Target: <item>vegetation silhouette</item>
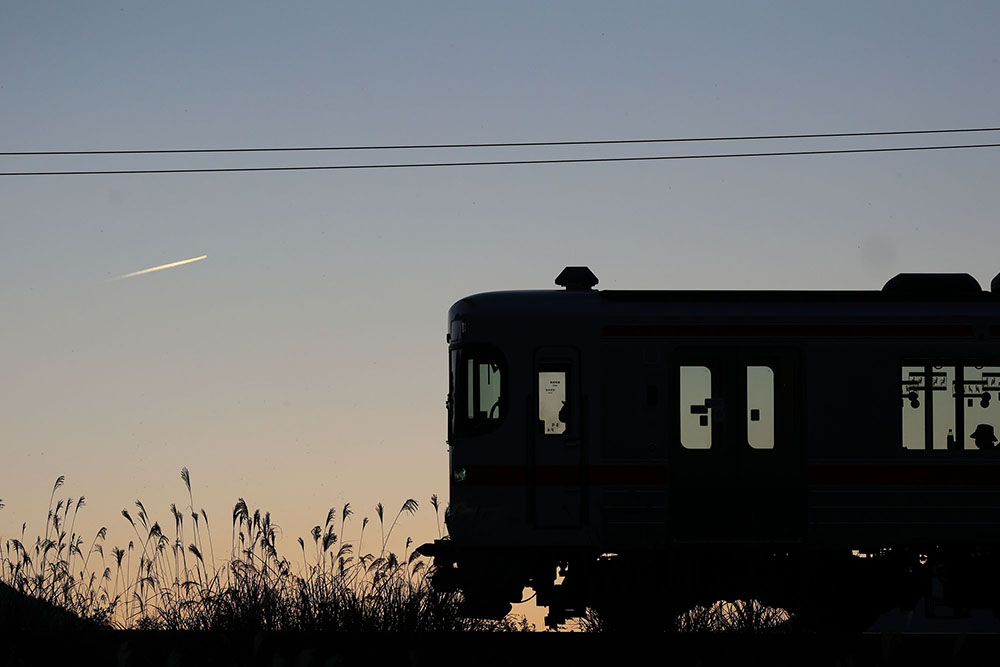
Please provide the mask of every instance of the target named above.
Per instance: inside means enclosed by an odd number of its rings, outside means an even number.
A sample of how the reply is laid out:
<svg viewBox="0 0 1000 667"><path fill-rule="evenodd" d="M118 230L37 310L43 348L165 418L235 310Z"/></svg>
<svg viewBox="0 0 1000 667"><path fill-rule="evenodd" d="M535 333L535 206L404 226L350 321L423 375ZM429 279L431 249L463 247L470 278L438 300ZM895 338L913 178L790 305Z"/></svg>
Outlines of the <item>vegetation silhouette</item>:
<svg viewBox="0 0 1000 667"><path fill-rule="evenodd" d="M20 537L4 539L0 562L0 609L6 629L59 629L78 621L85 627L143 630L405 632L523 631L533 629L523 618L494 621L465 618L460 613L461 593L436 591L430 584L431 566L410 548L414 542L407 537L402 558L387 548L400 516L417 512L418 502L407 499L387 527L382 503L376 507L381 539L376 552L363 552L367 516L362 519L357 547L341 539L354 512L349 503L329 510L324 523L311 529L312 547L300 537L301 565L282 556L276 550L277 527L269 512L253 509L241 497L234 506L230 555L218 566L206 511L195 509L189 471L185 468L180 472L190 500L184 510L170 505L174 534L168 535L138 499L133 512L121 510L134 535L125 548L115 546L105 553L106 526L99 529L89 544L75 529L76 518L86 498L55 499L66 478L60 475L53 486L43 535L26 544L24 522ZM437 513L438 503L435 495L430 500Z"/></svg>

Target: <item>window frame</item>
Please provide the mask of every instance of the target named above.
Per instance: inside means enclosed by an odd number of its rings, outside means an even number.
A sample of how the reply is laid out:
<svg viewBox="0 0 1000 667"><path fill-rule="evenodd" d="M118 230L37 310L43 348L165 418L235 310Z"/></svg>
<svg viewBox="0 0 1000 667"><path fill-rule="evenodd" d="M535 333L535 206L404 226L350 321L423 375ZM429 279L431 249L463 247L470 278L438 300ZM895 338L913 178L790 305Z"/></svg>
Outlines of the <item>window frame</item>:
<svg viewBox="0 0 1000 667"><path fill-rule="evenodd" d="M671 427L671 448L689 453L719 450L754 452L756 456L785 456L788 450L797 449L797 431L803 408L797 401L794 388L801 385L802 364L799 349L791 346L749 345L679 346L671 351L670 380L671 405L669 414L676 425ZM710 397L705 410L697 413L706 416L712 426L711 445L707 447L693 447L684 442L681 423L691 408L682 401L682 367L704 367L710 374ZM748 368L765 367L771 372L770 392L772 415L770 446L756 446L750 442L751 407ZM723 430L716 434L716 425Z"/></svg>

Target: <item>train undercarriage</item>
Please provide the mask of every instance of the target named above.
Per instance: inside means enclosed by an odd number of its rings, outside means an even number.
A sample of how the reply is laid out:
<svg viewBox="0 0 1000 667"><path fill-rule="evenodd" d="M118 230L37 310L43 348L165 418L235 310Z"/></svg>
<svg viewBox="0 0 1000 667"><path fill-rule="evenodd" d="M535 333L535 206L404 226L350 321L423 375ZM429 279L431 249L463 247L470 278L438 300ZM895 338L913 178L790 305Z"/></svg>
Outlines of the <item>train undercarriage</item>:
<svg viewBox="0 0 1000 667"><path fill-rule="evenodd" d="M668 551L639 550L603 554L587 550L463 549L446 539L421 547L421 554L434 557L433 586L442 591L461 591L467 616L502 619L521 598L524 588L533 588L537 605L547 607L546 625L555 628L572 619L595 614L604 630L676 631L679 617L695 608L707 608L718 601L751 600L780 611L788 620L786 628L801 631L859 632L867 629L878 616L893 609L912 610L920 602L926 615L961 619L975 608L990 608L1000 617L1000 550L963 547L888 547L868 552L853 550L801 550L778 551L746 546L677 547Z"/></svg>

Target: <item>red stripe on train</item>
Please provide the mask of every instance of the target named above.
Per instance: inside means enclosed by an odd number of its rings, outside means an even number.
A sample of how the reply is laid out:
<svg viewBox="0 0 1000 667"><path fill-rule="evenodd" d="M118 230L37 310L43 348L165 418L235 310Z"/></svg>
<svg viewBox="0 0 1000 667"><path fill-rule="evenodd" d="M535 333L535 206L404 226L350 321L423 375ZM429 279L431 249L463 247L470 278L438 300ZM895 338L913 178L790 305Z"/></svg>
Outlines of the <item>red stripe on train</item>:
<svg viewBox="0 0 1000 667"><path fill-rule="evenodd" d="M807 484L812 485L970 485L1000 486L1000 462L971 461L967 464L953 463L935 465L921 464L814 464L807 467ZM523 486L533 483L539 485L624 485L659 486L669 484L669 472L666 464L600 464L587 467L566 465L546 465L536 466L475 464L466 466L466 484L481 485Z"/></svg>
<svg viewBox="0 0 1000 667"><path fill-rule="evenodd" d="M970 325L780 325L613 325L604 327L603 332L604 337L816 337L839 338L875 337L907 338L912 337L930 338L949 337L973 337L976 330Z"/></svg>
<svg viewBox="0 0 1000 667"><path fill-rule="evenodd" d="M476 464L466 466L466 484L527 485L532 480L535 484L550 485L579 485L584 483L608 485L664 485L668 483L667 465L661 464L637 465L615 465L603 464L591 465L587 467L566 465L545 465L537 466Z"/></svg>
<svg viewBox="0 0 1000 667"><path fill-rule="evenodd" d="M979 452L970 452L970 460L968 464L956 463L928 464L915 465L896 464L861 465L857 464L816 464L808 466L808 484L827 485L859 484L912 485L1000 485L1000 465L994 462L986 463L974 460Z"/></svg>

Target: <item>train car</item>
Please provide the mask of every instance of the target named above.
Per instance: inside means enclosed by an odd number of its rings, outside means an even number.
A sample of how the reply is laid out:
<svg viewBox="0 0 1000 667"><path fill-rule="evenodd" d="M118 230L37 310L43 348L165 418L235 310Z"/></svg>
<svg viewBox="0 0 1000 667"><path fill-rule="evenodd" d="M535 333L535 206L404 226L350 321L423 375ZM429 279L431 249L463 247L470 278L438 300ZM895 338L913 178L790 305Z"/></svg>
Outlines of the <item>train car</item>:
<svg viewBox="0 0 1000 667"><path fill-rule="evenodd" d="M881 611L923 601L956 616L972 606L1000 605L1000 456L994 427L1000 423L1000 275L986 292L967 274L900 274L873 291L597 291L598 280L587 267L566 267L554 281L562 289L484 293L460 299L448 313L450 504L446 517L449 537L420 549L435 558L435 585L463 592L470 615L499 617L531 587L554 625L590 609L627 624L666 623L694 605L721 599L756 599L817 623L859 628Z"/></svg>

